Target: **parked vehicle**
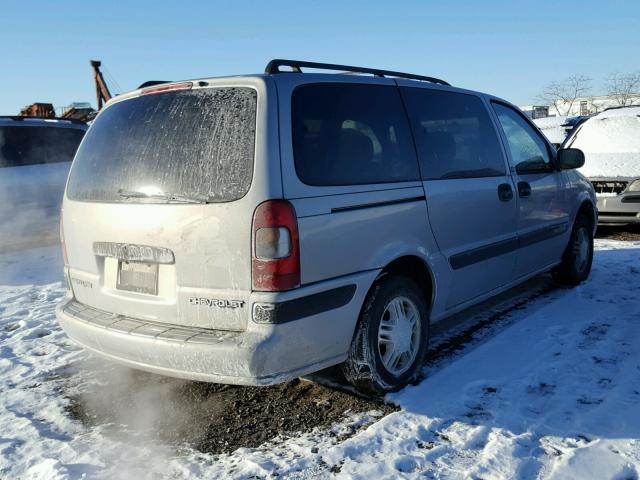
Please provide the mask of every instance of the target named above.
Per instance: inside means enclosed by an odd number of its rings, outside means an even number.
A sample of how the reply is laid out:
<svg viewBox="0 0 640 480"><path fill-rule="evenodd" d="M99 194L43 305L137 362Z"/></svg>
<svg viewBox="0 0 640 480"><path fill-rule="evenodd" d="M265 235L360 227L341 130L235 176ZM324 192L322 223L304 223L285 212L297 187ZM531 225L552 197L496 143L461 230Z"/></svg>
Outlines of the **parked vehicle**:
<svg viewBox="0 0 640 480"><path fill-rule="evenodd" d="M68 295L57 309L58 320L69 335L88 349L131 367L189 379L238 384L272 384L341 363L347 379L362 391L378 393L397 389L416 379L426 356L430 325L550 268L563 283L576 286L590 274L596 218L594 189L575 169L584 161L580 150L555 150L517 107L495 97L457 88L435 78L347 66L273 60L264 74L158 84L111 99L92 125L74 161L64 198L62 227ZM302 68L349 70L354 74L302 73Z"/></svg>
<svg viewBox="0 0 640 480"><path fill-rule="evenodd" d="M566 141L565 146L583 149L586 158L585 165L580 170L593 184L598 198L599 222L603 224L615 224L620 225L640 223L640 106L608 109L580 124Z"/></svg>
<svg viewBox="0 0 640 480"><path fill-rule="evenodd" d="M538 127L552 145L557 148L563 143L567 135L567 130L565 125L567 121L568 117L564 116L555 116L551 117L545 117L532 119L533 123Z"/></svg>
<svg viewBox="0 0 640 480"><path fill-rule="evenodd" d="M57 241L59 213L66 181L73 156L87 128L86 123L59 119L47 119L27 117L0 117L0 200L0 228L10 234L4 235L0 247L4 249L36 242L51 240Z"/></svg>
<svg viewBox="0 0 640 480"><path fill-rule="evenodd" d="M588 116L575 116L571 117L563 116L554 116L550 117L534 118L532 121L552 144L556 148L560 148L566 139L573 131L577 126L588 118Z"/></svg>

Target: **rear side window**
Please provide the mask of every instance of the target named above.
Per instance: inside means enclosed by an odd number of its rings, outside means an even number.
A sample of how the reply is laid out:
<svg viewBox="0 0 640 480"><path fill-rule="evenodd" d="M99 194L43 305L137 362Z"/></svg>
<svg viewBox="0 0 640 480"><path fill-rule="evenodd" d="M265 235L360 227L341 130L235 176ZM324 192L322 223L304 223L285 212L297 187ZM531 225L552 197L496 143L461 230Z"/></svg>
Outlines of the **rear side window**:
<svg viewBox="0 0 640 480"><path fill-rule="evenodd" d="M0 126L0 168L64 162L71 162L76 151L85 133L83 129L48 126L28 126Z"/></svg>
<svg viewBox="0 0 640 480"><path fill-rule="evenodd" d="M257 94L252 88L211 88L144 95L116 103L103 111L89 130L70 172L67 194L71 200L107 202L223 202L236 200L244 196L250 187L253 173Z"/></svg>
<svg viewBox="0 0 640 480"><path fill-rule="evenodd" d="M505 166L504 159L495 130L485 107L480 98L473 95L434 90L405 87L401 89L410 116L424 180L432 180L500 176L505 175Z"/></svg>
<svg viewBox="0 0 640 480"><path fill-rule="evenodd" d="M292 99L292 129L295 166L299 179L308 185L325 186L352 185L419 180L419 170L408 123L397 87L359 84L314 84L299 87L294 91Z"/></svg>

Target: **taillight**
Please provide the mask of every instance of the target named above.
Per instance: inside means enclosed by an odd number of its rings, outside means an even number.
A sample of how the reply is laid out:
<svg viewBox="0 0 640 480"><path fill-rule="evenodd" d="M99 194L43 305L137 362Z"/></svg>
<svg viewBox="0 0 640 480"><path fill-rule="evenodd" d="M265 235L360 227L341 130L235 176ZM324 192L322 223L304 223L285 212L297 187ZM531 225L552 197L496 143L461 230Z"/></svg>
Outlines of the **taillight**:
<svg viewBox="0 0 640 480"><path fill-rule="evenodd" d="M296 216L294 208L289 202L282 200L271 200L261 204L256 208L253 219L252 252L252 281L253 289L259 291L282 291L297 288L300 284L300 263L298 229Z"/></svg>
<svg viewBox="0 0 640 480"><path fill-rule="evenodd" d="M60 222L59 226L60 238L62 252L63 260L65 266L68 265L68 260L65 242L64 236L63 225L63 213L61 209L60 216Z"/></svg>

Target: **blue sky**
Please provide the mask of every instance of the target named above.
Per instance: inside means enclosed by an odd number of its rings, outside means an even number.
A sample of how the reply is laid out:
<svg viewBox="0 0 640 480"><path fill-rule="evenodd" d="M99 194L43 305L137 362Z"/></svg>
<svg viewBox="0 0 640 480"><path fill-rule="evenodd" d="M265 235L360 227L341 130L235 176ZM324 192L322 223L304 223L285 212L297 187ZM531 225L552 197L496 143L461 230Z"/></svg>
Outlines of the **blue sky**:
<svg viewBox="0 0 640 480"><path fill-rule="evenodd" d="M0 9L0 114L15 114L23 106L35 101L52 102L57 108L73 101L96 102L89 59L100 59L120 88L111 83L112 90L129 90L150 79L179 79L261 72L270 58L294 58L392 69L441 77L458 86L485 91L520 104L531 102L547 83L577 73L593 77L594 93L600 93L608 73L640 71L640 1L538 1L534 2L444 1L317 1L210 2L197 0L128 2L4 0Z"/></svg>

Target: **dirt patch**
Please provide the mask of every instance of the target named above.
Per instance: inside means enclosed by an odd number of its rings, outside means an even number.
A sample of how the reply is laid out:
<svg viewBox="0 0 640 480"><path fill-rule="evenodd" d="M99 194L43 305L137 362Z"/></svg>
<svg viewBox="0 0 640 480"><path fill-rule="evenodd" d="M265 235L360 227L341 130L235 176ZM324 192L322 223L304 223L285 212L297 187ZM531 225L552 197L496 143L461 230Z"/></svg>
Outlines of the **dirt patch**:
<svg viewBox="0 0 640 480"><path fill-rule="evenodd" d="M95 373L95 380L82 386L82 392L69 397L68 413L88 427L102 427L130 442L139 436L158 440L179 450L184 446L206 453L228 453L242 447L255 448L278 437L286 438L317 429L328 431L338 423L346 421L349 415L375 411L376 415L348 430L351 435L398 408L379 399L361 397L348 387L338 368L329 369L310 377L315 382L297 379L271 387L244 387L184 381L131 370L94 359L86 367ZM513 313L525 308L529 302L545 296L555 288L547 277L538 277L487 302L454 316L435 330L426 369L431 372L466 351L473 345L511 323Z"/></svg>
<svg viewBox="0 0 640 480"><path fill-rule="evenodd" d="M101 385L93 385L90 390L71 397L67 412L88 427L108 426L114 435L142 435L154 437L177 448L188 447L207 453L229 453L241 447L254 448L279 436L285 437L311 431L315 428L327 429L336 423L344 420L351 414L376 411L376 417L395 411L397 407L384 403L380 400L363 398L349 392L298 379L271 387L243 387L183 381L115 367L100 381Z"/></svg>
<svg viewBox="0 0 640 480"><path fill-rule="evenodd" d="M626 241L636 241L640 240L640 225L614 226L605 226L599 225L596 234L596 238L608 239Z"/></svg>
<svg viewBox="0 0 640 480"><path fill-rule="evenodd" d="M348 387L338 368L327 369L311 377L315 382L297 379L271 387L244 387L185 381L136 371L105 363L96 359L86 366L95 373L95 380L82 387L83 392L69 397L68 413L88 427L102 426L130 441L140 435L180 448L187 447L206 453L228 453L242 447L255 448L277 437L288 437L319 429L329 431L335 424L346 420L349 415L376 411L376 416L350 430L351 434L399 408L379 399L361 397ZM496 329L509 323L511 314L525 307L527 303L548 293L554 288L545 276L530 281L473 309L463 312L435 332L428 362L429 369L460 354Z"/></svg>

